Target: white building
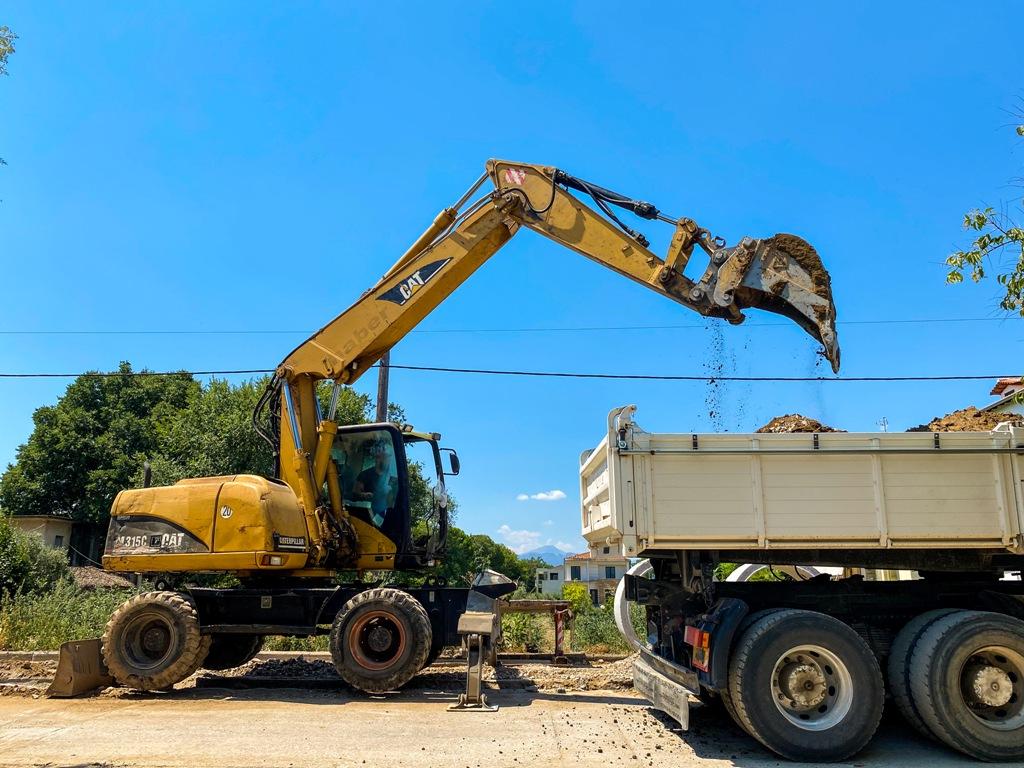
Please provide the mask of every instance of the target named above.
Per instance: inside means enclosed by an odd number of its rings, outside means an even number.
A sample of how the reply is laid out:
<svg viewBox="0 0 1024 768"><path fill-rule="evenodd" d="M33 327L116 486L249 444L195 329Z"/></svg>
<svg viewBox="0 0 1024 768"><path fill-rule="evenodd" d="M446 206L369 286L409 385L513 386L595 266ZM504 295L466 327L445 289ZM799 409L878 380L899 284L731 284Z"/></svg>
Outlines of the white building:
<svg viewBox="0 0 1024 768"><path fill-rule="evenodd" d="M583 582L587 588L592 602L596 605L601 604L612 595L619 581L628 567L627 560L609 547L599 547L582 553L566 556L561 565L538 568L536 574L538 591L545 595L556 597L561 595L562 585L567 582Z"/></svg>
<svg viewBox="0 0 1024 768"><path fill-rule="evenodd" d="M1024 377L1006 377L998 379L990 393L999 397L997 401L986 406L980 410L1001 413L1008 413L1024 415Z"/></svg>

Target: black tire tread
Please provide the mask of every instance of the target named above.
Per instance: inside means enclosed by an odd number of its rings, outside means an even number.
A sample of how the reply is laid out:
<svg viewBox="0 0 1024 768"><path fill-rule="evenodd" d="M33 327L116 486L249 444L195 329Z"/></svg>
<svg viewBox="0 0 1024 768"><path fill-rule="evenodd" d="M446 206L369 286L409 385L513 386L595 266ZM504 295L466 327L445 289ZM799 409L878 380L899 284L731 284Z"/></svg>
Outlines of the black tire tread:
<svg viewBox="0 0 1024 768"><path fill-rule="evenodd" d="M952 613L955 609L936 609L918 615L905 624L893 641L887 663L886 674L889 691L898 710L905 720L920 734L931 740L935 740L936 736L921 718L913 699L910 681L910 659L917 641L934 622Z"/></svg>
<svg viewBox="0 0 1024 768"><path fill-rule="evenodd" d="M942 713L943 708L937 699L946 695L946 689L935 691L934 679L936 655L940 653L950 634L968 622L981 633L986 630L980 628L985 621L995 617L997 622L1007 622L1024 638L1024 621L1004 614L979 611L959 610L933 623L918 640L910 660L911 694L918 713L935 737L950 747L977 759L992 761L1019 760L1024 759L1024 742L1006 750L994 744L977 742L973 745L953 729Z"/></svg>
<svg viewBox="0 0 1024 768"><path fill-rule="evenodd" d="M210 636L201 634L198 613L188 596L178 592L155 591L140 594L132 597L116 609L107 623L101 641L103 659L110 673L121 686L147 691L167 689L195 673L200 667L209 649L211 640ZM181 654L172 663L155 674L138 674L127 661L119 656L114 636L121 623L141 606L154 603L169 611L180 619L184 625L185 633Z"/></svg>
<svg viewBox="0 0 1024 768"><path fill-rule="evenodd" d="M361 592L351 598L337 614L330 633L330 645L333 661L339 675L351 686L368 693L377 693L396 690L408 683L425 665L431 650L432 640L432 626L426 610L418 600L408 593L394 588L380 587ZM381 602L389 604L407 615L412 625L410 635L412 648L407 664L390 675L379 677L370 677L350 668L345 659L345 630L349 618L357 609L371 602Z"/></svg>

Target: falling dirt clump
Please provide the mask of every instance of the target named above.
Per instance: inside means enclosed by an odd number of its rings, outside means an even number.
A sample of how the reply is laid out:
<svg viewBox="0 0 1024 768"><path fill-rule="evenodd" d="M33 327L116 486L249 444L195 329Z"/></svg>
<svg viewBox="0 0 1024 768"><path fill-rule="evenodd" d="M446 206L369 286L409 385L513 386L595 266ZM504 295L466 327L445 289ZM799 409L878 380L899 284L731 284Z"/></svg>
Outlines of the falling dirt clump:
<svg viewBox="0 0 1024 768"><path fill-rule="evenodd" d="M775 434L796 433L821 433L840 432L844 431L823 424L818 420L798 414L788 414L776 417L760 428L755 431L759 433L771 433Z"/></svg>
<svg viewBox="0 0 1024 768"><path fill-rule="evenodd" d="M955 432L988 431L994 428L1001 422L1009 422L1016 426L1024 426L1024 416L1016 414L982 411L972 406L933 419L929 422L907 430L909 432Z"/></svg>

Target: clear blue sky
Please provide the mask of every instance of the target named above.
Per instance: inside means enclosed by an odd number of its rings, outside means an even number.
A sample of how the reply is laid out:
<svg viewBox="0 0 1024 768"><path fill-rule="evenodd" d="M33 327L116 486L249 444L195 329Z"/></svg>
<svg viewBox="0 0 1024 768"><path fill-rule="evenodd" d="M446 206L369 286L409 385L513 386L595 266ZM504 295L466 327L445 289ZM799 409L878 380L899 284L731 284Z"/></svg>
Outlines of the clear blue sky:
<svg viewBox="0 0 1024 768"><path fill-rule="evenodd" d="M0 331L263 330L286 332L260 335L0 335L0 370L65 371L114 368L120 359L155 369L272 368L294 345L352 302L477 175L491 156L548 164L687 216L729 239L794 231L815 244L831 271L841 321L989 318L980 322L840 325L845 375L996 373L1018 370L1024 324L998 318L996 285L947 287L942 261L965 238L958 226L964 210L1010 197L1009 178L1021 175L1022 151L1006 113L1022 94L1019 3L993 3L969 12L959 3L838 4L465 3L444 7L411 3L4 3L0 18L21 36L7 77L0 84L0 216ZM419 428L441 431L464 461L452 490L461 502L460 525L520 546L549 542L578 548L578 453L600 439L609 408L636 402L639 422L652 430L751 430L778 413L798 411L851 430L874 430L883 415L898 430L964 405L988 402L989 383L719 385L494 378L394 371L391 394ZM698 316L525 231L393 351L394 362L425 365L673 374L816 375L814 344L794 327L755 327L776 317L753 314L741 329L702 321ZM0 464L7 464L30 432L32 409L56 401L66 381L0 381ZM683 326L656 330L437 333L450 330L640 325ZM663 249L669 228L644 222L640 229ZM516 495L564 490L562 501L517 501Z"/></svg>

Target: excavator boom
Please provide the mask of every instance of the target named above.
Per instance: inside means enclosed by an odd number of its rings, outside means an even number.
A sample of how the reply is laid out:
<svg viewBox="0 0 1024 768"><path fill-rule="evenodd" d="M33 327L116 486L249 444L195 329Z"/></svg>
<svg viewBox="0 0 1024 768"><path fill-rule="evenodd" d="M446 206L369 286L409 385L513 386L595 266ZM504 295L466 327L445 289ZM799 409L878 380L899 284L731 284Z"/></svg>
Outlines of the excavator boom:
<svg viewBox="0 0 1024 768"><path fill-rule="evenodd" d="M671 219L649 203L629 198L548 167L491 159L483 176L455 205L442 211L431 226L379 281L354 304L292 352L278 367L279 378L292 381L304 376L350 384L357 379L522 228L528 228L706 316L742 323L745 309L755 308L789 317L823 345L822 354L838 372L840 357L829 275L812 246L795 235L781 234L761 239L744 238L733 247L687 218ZM664 259L651 252L647 239L620 220L610 206L617 206L643 218L668 222L676 228ZM696 246L705 252L708 263L702 275L692 280L684 272ZM472 203L465 205L487 179L495 188ZM601 213L584 204L570 189L589 195Z"/></svg>

